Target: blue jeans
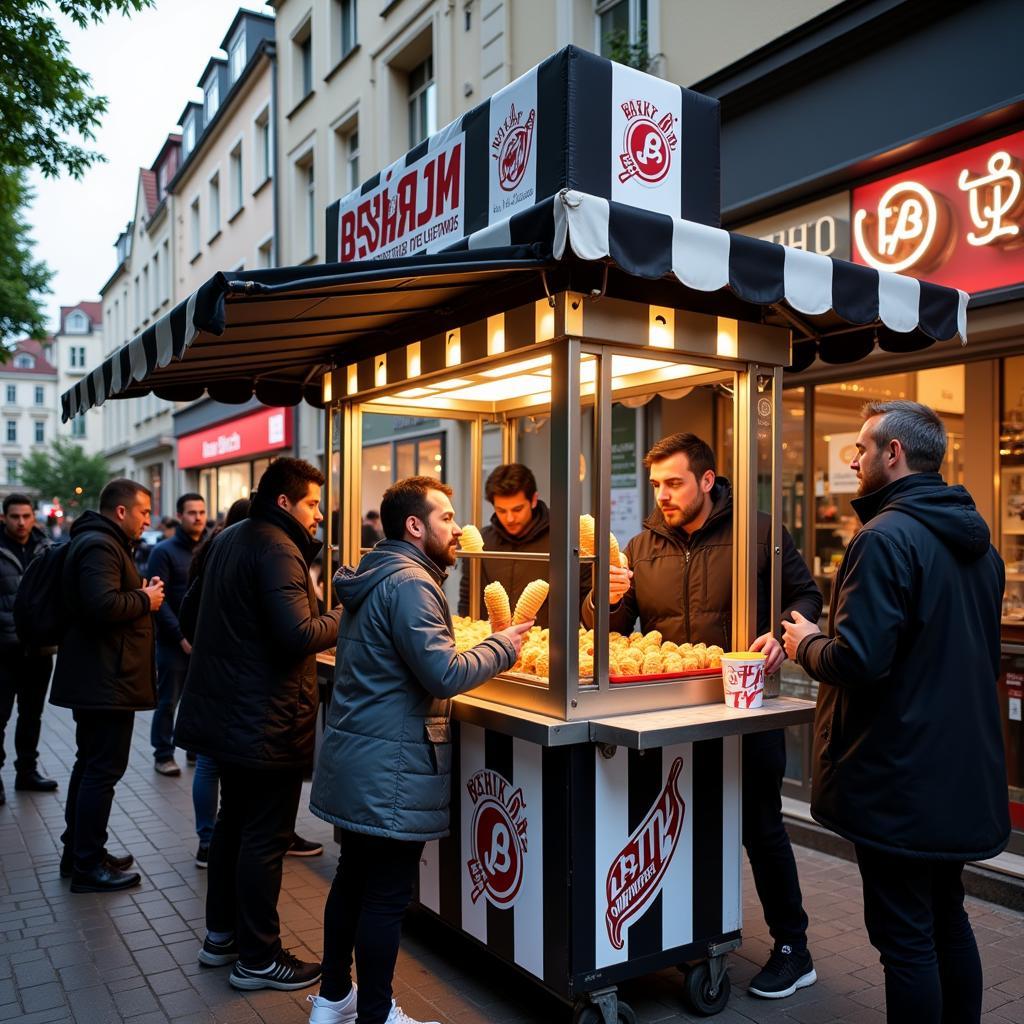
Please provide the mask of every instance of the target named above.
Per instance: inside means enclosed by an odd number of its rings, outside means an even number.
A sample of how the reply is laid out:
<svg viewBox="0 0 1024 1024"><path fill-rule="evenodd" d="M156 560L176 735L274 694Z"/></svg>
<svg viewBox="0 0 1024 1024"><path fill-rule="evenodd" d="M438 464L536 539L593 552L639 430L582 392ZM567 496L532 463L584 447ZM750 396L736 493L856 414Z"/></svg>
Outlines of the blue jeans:
<svg viewBox="0 0 1024 1024"><path fill-rule="evenodd" d="M152 718L150 739L156 763L173 759L175 749L173 734L175 712L183 690L188 669L189 659L180 646L158 643L156 650L157 676L157 705Z"/></svg>
<svg viewBox="0 0 1024 1024"><path fill-rule="evenodd" d="M212 837L218 809L220 772L216 763L213 759L204 755L197 755L193 781L192 794L197 833L200 845L209 846Z"/></svg>

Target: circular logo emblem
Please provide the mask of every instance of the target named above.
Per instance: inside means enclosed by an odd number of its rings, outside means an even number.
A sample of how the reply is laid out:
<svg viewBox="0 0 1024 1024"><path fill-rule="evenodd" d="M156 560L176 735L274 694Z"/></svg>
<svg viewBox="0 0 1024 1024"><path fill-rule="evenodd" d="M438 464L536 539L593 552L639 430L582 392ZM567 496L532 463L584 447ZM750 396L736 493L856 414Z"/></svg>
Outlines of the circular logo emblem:
<svg viewBox="0 0 1024 1024"><path fill-rule="evenodd" d="M472 839L477 862L482 873L482 883L490 901L499 907L511 904L518 893L522 881L523 869L523 859L516 827L503 804L491 798L483 798L476 808L472 826Z"/></svg>
<svg viewBox="0 0 1024 1024"><path fill-rule="evenodd" d="M527 168L532 138L532 130L525 125L513 129L505 138L499 157L499 185L505 191L513 191L523 179Z"/></svg>
<svg viewBox="0 0 1024 1024"><path fill-rule="evenodd" d="M627 127L624 146L625 152L631 156L636 168L635 175L645 182L653 184L662 180L668 174L671 158L671 147L660 127L653 121L644 116L631 121Z"/></svg>
<svg viewBox="0 0 1024 1024"><path fill-rule="evenodd" d="M771 416L772 408L771 401L765 397L758 400L758 412L761 417L768 418Z"/></svg>

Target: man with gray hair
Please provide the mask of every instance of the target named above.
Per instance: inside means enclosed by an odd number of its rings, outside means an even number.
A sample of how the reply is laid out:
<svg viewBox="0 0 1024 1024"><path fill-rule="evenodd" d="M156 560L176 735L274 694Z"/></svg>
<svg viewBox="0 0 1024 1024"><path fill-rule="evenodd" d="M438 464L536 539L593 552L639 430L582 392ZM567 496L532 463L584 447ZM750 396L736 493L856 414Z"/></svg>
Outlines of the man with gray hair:
<svg viewBox="0 0 1024 1024"><path fill-rule="evenodd" d="M1000 657L1000 613L1006 571L971 496L962 486L947 486L939 474L946 452L946 428L932 409L907 400L867 404L852 463L860 484L854 508L864 526L851 541L835 579L828 637L796 612L794 624L783 622L786 651L820 684L814 730L814 761L811 812L816 821L854 842L863 883L865 924L884 967L888 1020L925 1024L980 1021L983 988L981 962L964 904L963 863L991 858L1005 848L1010 832L1003 744L996 688Z"/></svg>

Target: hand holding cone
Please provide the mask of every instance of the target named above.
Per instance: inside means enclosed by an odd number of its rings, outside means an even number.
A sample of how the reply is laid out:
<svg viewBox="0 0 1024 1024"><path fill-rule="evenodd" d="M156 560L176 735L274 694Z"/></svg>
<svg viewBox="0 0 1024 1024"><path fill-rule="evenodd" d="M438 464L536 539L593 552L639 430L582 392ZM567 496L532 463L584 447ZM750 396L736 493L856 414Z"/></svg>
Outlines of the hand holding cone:
<svg viewBox="0 0 1024 1024"><path fill-rule="evenodd" d="M462 527L462 531L459 541L460 546L462 550L470 552L476 552L484 550L484 542L481 534L478 528L472 524L468 524Z"/></svg>
<svg viewBox="0 0 1024 1024"><path fill-rule="evenodd" d="M547 581L541 580L536 580L529 583L524 589L516 605L512 620L513 624L525 623L536 618L541 606L546 599L549 591L549 585Z"/></svg>
<svg viewBox="0 0 1024 1024"><path fill-rule="evenodd" d="M507 628L512 624L512 619L508 594L500 582L495 581L487 585L484 590L484 599L492 632L498 632Z"/></svg>

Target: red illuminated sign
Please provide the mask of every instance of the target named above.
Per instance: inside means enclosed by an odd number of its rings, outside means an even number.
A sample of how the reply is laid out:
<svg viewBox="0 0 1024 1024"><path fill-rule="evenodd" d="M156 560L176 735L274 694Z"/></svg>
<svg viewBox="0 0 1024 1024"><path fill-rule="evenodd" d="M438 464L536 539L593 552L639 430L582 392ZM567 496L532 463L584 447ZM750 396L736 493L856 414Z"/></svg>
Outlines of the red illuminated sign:
<svg viewBox="0 0 1024 1024"><path fill-rule="evenodd" d="M1005 137L853 190L853 257L855 262L917 277L975 293L1024 282L1024 131Z"/></svg>
<svg viewBox="0 0 1024 1024"><path fill-rule="evenodd" d="M291 414L286 408L266 408L234 420L178 438L178 465L181 469L238 461L286 448L291 447Z"/></svg>

